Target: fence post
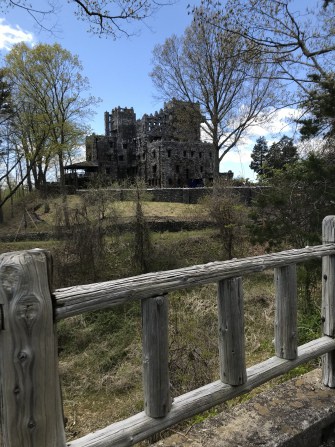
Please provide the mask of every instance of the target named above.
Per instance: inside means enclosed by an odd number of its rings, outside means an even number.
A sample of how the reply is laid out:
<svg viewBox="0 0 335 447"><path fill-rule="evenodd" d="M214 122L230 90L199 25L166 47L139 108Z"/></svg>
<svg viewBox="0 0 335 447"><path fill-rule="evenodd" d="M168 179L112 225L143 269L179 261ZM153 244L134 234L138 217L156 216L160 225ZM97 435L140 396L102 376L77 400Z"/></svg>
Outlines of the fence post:
<svg viewBox="0 0 335 447"><path fill-rule="evenodd" d="M326 256L322 258L322 312L323 334L335 338L335 271L335 255L331 256ZM323 383L327 386L334 388L335 386L335 351L332 351L322 357ZM323 244L335 243L335 216L328 216L323 219L322 236Z"/></svg>
<svg viewBox="0 0 335 447"><path fill-rule="evenodd" d="M247 378L245 358L244 312L243 307L243 297L242 278L230 278L218 282L218 311L219 333L220 376L222 383L233 385L240 385L246 382Z"/></svg>
<svg viewBox="0 0 335 447"><path fill-rule="evenodd" d="M297 288L296 265L289 265L274 269L274 274L276 297L275 324L275 354L280 358L291 360L296 359L297 355Z"/></svg>
<svg viewBox="0 0 335 447"><path fill-rule="evenodd" d="M0 427L0 445L4 447L66 447L64 430L63 415L58 372L57 345L54 329L53 310L49 284L51 268L51 259L46 251L36 250L8 253L0 255L0 388Z"/></svg>
<svg viewBox="0 0 335 447"><path fill-rule="evenodd" d="M142 300L142 333L143 355L143 373L144 395L144 409L146 414L151 417L157 418L166 416L170 410L171 406L170 386L168 364L168 296L159 296Z"/></svg>

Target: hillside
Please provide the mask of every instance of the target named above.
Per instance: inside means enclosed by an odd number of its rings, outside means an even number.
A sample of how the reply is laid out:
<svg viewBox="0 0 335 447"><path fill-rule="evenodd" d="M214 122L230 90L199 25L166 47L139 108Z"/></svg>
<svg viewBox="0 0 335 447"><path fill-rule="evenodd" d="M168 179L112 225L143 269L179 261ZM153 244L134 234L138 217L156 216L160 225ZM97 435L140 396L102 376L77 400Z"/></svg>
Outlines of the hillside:
<svg viewBox="0 0 335 447"><path fill-rule="evenodd" d="M57 324L59 343L59 354L67 437L71 440L141 411L143 407L142 387L141 310L138 302L109 311L89 313L66 319ZM96 196L85 202L76 196L69 196L68 207L72 225L70 233L62 234L62 238L43 241L0 242L0 252L38 247L50 249L54 259L54 288L120 278L141 273L141 267L135 262L136 244L135 232L120 232L113 224L117 219L134 220L136 208L133 202L99 202ZM170 294L169 325L169 363L173 396L178 395L218 379L216 287L212 284ZM217 230L211 228L191 231L145 233L149 238L145 253L147 271L165 270L226 259L227 255L223 247L222 240ZM272 271L244 278L246 326L247 365L254 364L272 355L273 349L274 288ZM20 232L54 231L63 220L60 198L52 198L47 203L33 196L31 201L26 200L15 205L13 215L1 229L1 234L16 234L21 223L24 209L28 210L30 216L37 216L37 222L27 219L27 228L21 228ZM202 206L148 202L142 201L142 209L145 219L202 220L207 218ZM239 239L237 248L240 257L261 253L262 247L251 246L246 235ZM301 339L313 338L313 324L306 325L300 324ZM220 410L214 409L183 424L178 430L188 427ZM109 228L108 232L100 233L100 227ZM230 403L239 402L243 397ZM298 372L306 371L305 367Z"/></svg>

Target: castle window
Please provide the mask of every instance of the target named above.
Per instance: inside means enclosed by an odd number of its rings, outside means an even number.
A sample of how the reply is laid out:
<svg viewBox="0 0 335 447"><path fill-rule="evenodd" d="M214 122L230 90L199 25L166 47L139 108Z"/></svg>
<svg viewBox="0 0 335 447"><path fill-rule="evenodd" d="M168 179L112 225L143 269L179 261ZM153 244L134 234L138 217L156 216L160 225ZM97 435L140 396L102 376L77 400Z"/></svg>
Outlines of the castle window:
<svg viewBox="0 0 335 447"><path fill-rule="evenodd" d="M194 155L194 151L191 151L191 157L195 156Z"/></svg>
<svg viewBox="0 0 335 447"><path fill-rule="evenodd" d="M183 156L186 157L187 153L184 149L183 154Z"/></svg>
<svg viewBox="0 0 335 447"><path fill-rule="evenodd" d="M179 165L176 165L175 168L176 173L179 173Z"/></svg>
<svg viewBox="0 0 335 447"><path fill-rule="evenodd" d="M123 161L124 159L123 155L119 155L118 159L120 160L118 161Z"/></svg>
<svg viewBox="0 0 335 447"><path fill-rule="evenodd" d="M170 159L171 155L171 150L168 150L167 153L167 154Z"/></svg>
<svg viewBox="0 0 335 447"><path fill-rule="evenodd" d="M173 182L171 178L168 178L168 184L171 185L172 185Z"/></svg>
<svg viewBox="0 0 335 447"><path fill-rule="evenodd" d="M152 157L155 158L156 158L156 151L153 151L152 153Z"/></svg>
<svg viewBox="0 0 335 447"><path fill-rule="evenodd" d="M123 149L127 149L127 143L123 143Z"/></svg>
<svg viewBox="0 0 335 447"><path fill-rule="evenodd" d="M199 152L199 158L202 158L202 152Z"/></svg>
<svg viewBox="0 0 335 447"><path fill-rule="evenodd" d="M155 165L154 164L152 170L153 168L153 174L156 174L157 172L157 166Z"/></svg>
<svg viewBox="0 0 335 447"><path fill-rule="evenodd" d="M185 170L186 178L189 178L189 169L187 169Z"/></svg>
<svg viewBox="0 0 335 447"><path fill-rule="evenodd" d="M203 166L200 166L200 172L203 172Z"/></svg>

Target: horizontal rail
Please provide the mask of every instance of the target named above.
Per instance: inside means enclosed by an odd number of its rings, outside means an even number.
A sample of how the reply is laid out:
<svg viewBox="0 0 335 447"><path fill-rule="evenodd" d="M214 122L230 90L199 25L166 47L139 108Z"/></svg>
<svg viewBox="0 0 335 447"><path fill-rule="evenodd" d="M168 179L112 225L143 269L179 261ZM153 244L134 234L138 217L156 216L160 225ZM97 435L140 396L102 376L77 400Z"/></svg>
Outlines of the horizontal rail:
<svg viewBox="0 0 335 447"><path fill-rule="evenodd" d="M127 278L104 282L58 289L54 292L56 321L86 312L105 309L134 300L153 297L177 290L215 282L224 279L262 271L266 269L280 267L291 264L299 263L326 256L335 255L335 244L324 244L324 245L284 251L256 257L250 257L242 259L211 263L178 269L141 275Z"/></svg>
<svg viewBox="0 0 335 447"><path fill-rule="evenodd" d="M147 438L152 435L194 415L247 392L278 376L283 374L302 364L331 351L335 350L335 339L325 336L298 347L298 357L294 360L287 360L276 357L271 358L247 369L247 382L239 386L231 386L218 381L209 384L180 396L174 400L170 413L164 418L153 419L147 416L142 412L125 420L116 423L67 444L68 447L124 447L133 445Z"/></svg>

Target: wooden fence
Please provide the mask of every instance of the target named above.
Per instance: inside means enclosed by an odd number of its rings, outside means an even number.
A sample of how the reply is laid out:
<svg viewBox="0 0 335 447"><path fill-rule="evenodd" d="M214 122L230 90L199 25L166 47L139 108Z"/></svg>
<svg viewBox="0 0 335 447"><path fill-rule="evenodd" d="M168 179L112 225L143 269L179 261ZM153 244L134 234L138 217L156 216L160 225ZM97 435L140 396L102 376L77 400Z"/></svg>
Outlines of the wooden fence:
<svg viewBox="0 0 335 447"><path fill-rule="evenodd" d="M323 223L323 245L231 261L217 262L175 270L148 274L120 280L66 288L50 293L51 261L48 253L39 249L0 255L0 439L2 447L93 447L130 446L172 425L250 390L316 357L323 356L323 382L330 387L335 387L335 314L335 216L327 216ZM63 413L58 372L57 343L54 324L59 320L85 312L110 308L132 300L141 300L142 304L144 409L141 413L71 442L66 443L63 420ZM218 337L220 361L220 379L171 400L168 364L168 292L214 282L218 283ZM259 272L273 267L276 288L275 337L275 356L247 369L245 362L242 275ZM323 332L322 337L297 347L297 307L296 264L322 257L322 302L321 317Z"/></svg>

